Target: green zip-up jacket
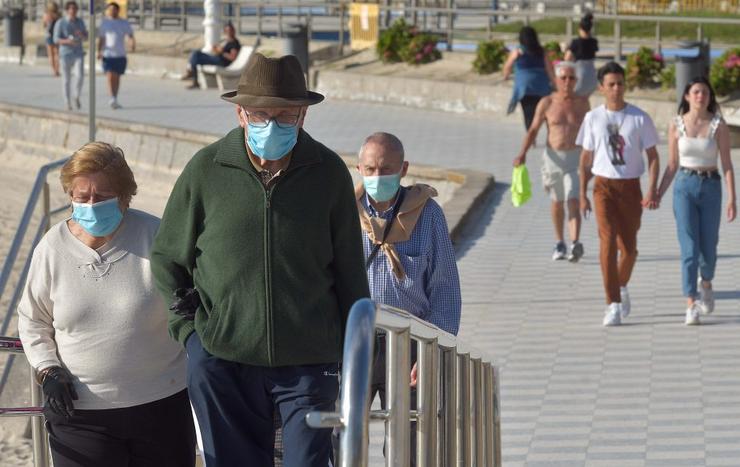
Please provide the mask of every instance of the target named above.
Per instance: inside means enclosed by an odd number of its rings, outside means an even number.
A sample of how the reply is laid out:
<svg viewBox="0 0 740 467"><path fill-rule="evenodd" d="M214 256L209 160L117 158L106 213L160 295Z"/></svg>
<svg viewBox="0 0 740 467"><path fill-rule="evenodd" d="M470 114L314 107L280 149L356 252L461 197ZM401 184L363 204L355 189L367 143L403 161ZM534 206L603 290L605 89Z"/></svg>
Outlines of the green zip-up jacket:
<svg viewBox="0 0 740 467"><path fill-rule="evenodd" d="M199 291L202 304L192 321L170 312L169 329L171 336L183 344L193 331L197 332L206 351L222 359L253 365L274 367L338 362L341 358L344 328L350 307L357 299L370 296L365 268L360 225L350 173L340 157L301 130L287 170L265 187L246 152L243 128L236 128L218 141L199 151L186 166L173 188L157 234L151 256L152 273L157 284L169 304L177 287L194 287Z"/></svg>

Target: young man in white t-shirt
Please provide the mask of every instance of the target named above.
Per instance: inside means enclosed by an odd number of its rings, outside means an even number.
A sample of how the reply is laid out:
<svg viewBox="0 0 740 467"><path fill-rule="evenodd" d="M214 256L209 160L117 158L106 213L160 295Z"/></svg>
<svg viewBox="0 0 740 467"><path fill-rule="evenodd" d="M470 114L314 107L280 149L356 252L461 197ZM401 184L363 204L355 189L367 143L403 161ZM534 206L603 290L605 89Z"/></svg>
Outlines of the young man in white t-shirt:
<svg viewBox="0 0 740 467"><path fill-rule="evenodd" d="M106 8L107 17L103 19L98 32L97 57L102 60L103 69L106 74L110 96L110 106L115 110L121 108L117 98L120 85L120 76L125 73L127 64L125 38L129 37L131 52L135 50L136 44L132 29L128 21L119 17L120 7L116 2L110 2Z"/></svg>
<svg viewBox="0 0 740 467"><path fill-rule="evenodd" d="M658 208L657 185L659 170L659 159L656 147L658 136L652 119L642 110L624 101L625 81L624 69L615 62L609 62L598 70L599 89L606 99L606 104L598 107L587 113L575 143L582 147L580 166L580 207L585 217L592 210L587 194L589 181L595 174L595 182L593 194L600 241L600 260L608 307L603 322L604 326L618 325L630 313L630 301L627 287L637 256L637 237L643 208L654 209ZM649 175L647 195L643 198L639 177L646 171L642 155L643 150L647 156ZM617 251L621 253L618 261Z"/></svg>

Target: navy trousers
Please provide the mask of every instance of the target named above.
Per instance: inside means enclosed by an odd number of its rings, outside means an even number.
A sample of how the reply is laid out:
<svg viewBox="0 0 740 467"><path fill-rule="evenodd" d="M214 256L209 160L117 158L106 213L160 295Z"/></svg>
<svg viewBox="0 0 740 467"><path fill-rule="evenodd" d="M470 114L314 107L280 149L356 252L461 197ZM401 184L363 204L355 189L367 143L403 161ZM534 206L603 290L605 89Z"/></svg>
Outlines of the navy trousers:
<svg viewBox="0 0 740 467"><path fill-rule="evenodd" d="M276 407L282 417L283 463L284 467L326 467L331 460L331 429L313 429L305 423L306 414L312 411L333 411L338 394L338 363L269 368L249 365L228 361L215 357L204 350L198 335L194 332L186 341L188 357L188 390L200 429L207 467L274 466L274 430L273 415Z"/></svg>

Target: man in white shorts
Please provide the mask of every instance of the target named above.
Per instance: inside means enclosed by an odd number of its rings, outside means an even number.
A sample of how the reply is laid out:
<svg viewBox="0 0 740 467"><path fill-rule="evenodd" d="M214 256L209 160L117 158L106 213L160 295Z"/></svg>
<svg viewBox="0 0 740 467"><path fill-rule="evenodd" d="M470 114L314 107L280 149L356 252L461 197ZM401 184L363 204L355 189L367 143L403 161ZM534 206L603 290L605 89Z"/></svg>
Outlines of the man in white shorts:
<svg viewBox="0 0 740 467"><path fill-rule="evenodd" d="M575 95L576 75L575 64L571 62L559 62L555 68L557 91L539 101L531 127L525 137L521 151L512 163L515 167L526 162L526 152L535 141L541 125L546 122L548 128L547 143L543 155L542 178L545 190L549 192L552 201L551 212L557 242L553 251L552 260L561 260L567 257L570 262L577 262L582 256L585 250L579 240L581 221L579 209L579 181L578 172L581 149L576 143L576 137L583 119L589 108L588 99ZM571 243L569 254L564 240L565 206L567 202L569 232Z"/></svg>

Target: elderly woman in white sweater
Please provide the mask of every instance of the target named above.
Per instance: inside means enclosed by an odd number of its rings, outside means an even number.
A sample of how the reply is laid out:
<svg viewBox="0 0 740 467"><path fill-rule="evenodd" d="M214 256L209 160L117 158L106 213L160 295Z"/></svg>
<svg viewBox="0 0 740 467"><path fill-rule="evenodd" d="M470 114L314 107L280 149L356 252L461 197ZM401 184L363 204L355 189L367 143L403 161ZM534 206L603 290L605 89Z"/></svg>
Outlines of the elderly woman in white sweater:
<svg viewBox="0 0 740 467"><path fill-rule="evenodd" d="M23 297L19 306L19 334L29 361L36 371L46 399L45 413L55 467L81 466L97 467L132 466L185 467L194 465L194 429L186 387L186 358L182 348L167 336L167 307L153 285L149 264L150 248L159 224L159 218L128 207L137 187L121 149L95 141L80 148L62 168L61 182L73 205L72 217L52 227L35 249Z"/></svg>

